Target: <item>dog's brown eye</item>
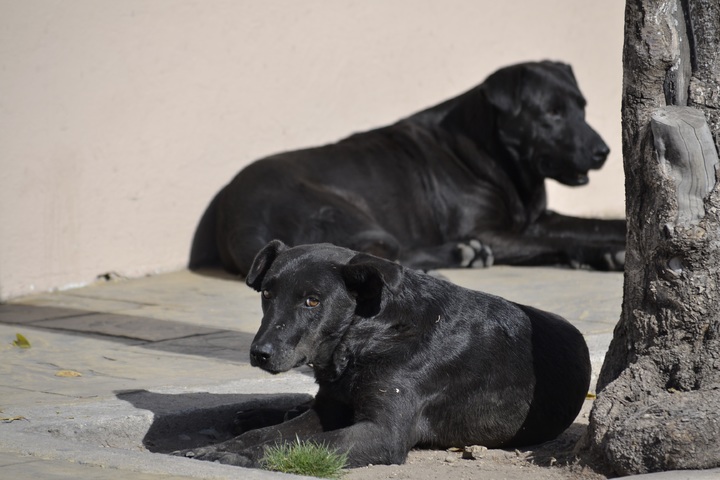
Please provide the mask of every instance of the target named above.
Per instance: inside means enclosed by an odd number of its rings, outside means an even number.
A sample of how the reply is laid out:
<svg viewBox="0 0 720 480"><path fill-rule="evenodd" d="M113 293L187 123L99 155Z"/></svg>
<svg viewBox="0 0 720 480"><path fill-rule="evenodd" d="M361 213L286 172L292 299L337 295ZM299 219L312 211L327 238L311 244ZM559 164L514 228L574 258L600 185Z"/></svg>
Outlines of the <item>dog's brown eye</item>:
<svg viewBox="0 0 720 480"><path fill-rule="evenodd" d="M305 300L305 305L310 308L312 308L316 307L320 304L320 300L316 297L313 296L309 297Z"/></svg>
<svg viewBox="0 0 720 480"><path fill-rule="evenodd" d="M270 299L271 297L271 293L267 290L263 290L262 293L262 297L265 299Z"/></svg>

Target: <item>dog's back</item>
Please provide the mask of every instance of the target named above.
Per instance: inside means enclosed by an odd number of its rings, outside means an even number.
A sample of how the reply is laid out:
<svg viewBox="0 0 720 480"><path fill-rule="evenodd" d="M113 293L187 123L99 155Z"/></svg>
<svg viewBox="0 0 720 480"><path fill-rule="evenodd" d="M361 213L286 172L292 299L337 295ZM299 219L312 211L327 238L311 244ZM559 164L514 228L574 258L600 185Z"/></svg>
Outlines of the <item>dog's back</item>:
<svg viewBox="0 0 720 480"><path fill-rule="evenodd" d="M416 245L434 245L444 240L437 218L437 210L441 200L435 191L438 162L452 155L437 145L431 131L413 121L401 121L393 125L355 134L336 143L274 155L254 162L240 172L218 195L216 234L218 248L224 268L234 273L246 274L256 253L269 241L277 238L290 245L318 243L331 243L389 258L396 258L400 249ZM401 204L427 214L420 216L412 215L397 206ZM464 177L467 173L455 168L443 175ZM382 244L385 251L376 250Z"/></svg>
<svg viewBox="0 0 720 480"><path fill-rule="evenodd" d="M553 439L571 425L581 409L589 387L591 371L588 348L581 333L570 323L557 315L481 292L466 289L412 270L404 270L404 288L413 293L401 296L398 303L386 307L387 320L382 312L377 322L397 322L397 317L406 317L416 331L403 334L403 346L397 348L404 360L384 374L393 379L384 382L410 391L429 392L417 397L417 407L422 413L416 432L417 444L443 448L466 444L480 444L490 447L514 447L532 445ZM377 352L384 347L375 346Z"/></svg>

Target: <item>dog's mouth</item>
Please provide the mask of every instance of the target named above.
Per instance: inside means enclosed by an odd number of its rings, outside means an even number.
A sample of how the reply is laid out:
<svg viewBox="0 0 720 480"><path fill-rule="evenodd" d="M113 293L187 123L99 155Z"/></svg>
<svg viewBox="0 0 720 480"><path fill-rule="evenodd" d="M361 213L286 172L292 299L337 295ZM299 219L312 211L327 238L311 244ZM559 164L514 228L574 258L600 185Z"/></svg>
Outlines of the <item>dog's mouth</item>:
<svg viewBox="0 0 720 480"><path fill-rule="evenodd" d="M549 155L538 154L539 173L546 178L551 178L567 186L580 186L585 185L589 182L588 169L584 170L578 168L583 168L573 162L567 161L563 162L562 159Z"/></svg>
<svg viewBox="0 0 720 480"><path fill-rule="evenodd" d="M261 365L254 365L269 373L274 375L286 372L294 368L296 368L308 363L307 358L303 356L299 359L293 364L289 365L274 365L270 363Z"/></svg>
<svg viewBox="0 0 720 480"><path fill-rule="evenodd" d="M261 366L260 368L265 371L271 374L276 375L280 373L283 373L287 371L286 369L276 369L269 366Z"/></svg>
<svg viewBox="0 0 720 480"><path fill-rule="evenodd" d="M312 365L308 360L306 356L302 356L295 364L292 368L297 368L303 365L308 364L309 366L313 366Z"/></svg>
<svg viewBox="0 0 720 480"><path fill-rule="evenodd" d="M579 186L586 185L589 181L589 177L587 173L576 172L571 174L564 174L558 177L558 181L566 185L571 186Z"/></svg>

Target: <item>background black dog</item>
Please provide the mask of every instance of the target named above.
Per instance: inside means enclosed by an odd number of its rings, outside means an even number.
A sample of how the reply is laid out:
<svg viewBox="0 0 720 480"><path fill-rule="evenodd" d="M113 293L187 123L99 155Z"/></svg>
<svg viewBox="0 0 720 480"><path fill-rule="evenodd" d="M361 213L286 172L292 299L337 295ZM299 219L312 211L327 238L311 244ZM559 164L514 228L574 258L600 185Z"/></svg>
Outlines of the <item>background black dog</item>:
<svg viewBox="0 0 720 480"><path fill-rule="evenodd" d="M584 401L590 381L589 353L581 333L557 315L506 301L498 297L465 289L387 260L327 244L288 248L276 239L259 252L246 279L247 284L262 293L263 320L251 347L251 364L275 374L308 363L313 369L319 389L312 407L300 416L279 425L253 430L225 442L179 454L244 466L257 466L265 445L309 439L349 453L349 466L402 463L413 445L441 448L479 444L491 447L510 447L540 443L555 437L573 423Z"/></svg>
<svg viewBox="0 0 720 480"><path fill-rule="evenodd" d="M586 185L589 170L601 167L610 151L601 138L584 120L584 101L570 67L557 62L522 63L496 71L483 83L464 94L384 128L357 134L334 144L267 157L246 167L220 193L211 207L216 209L216 240L222 265L229 271L246 275L256 253L270 240L277 238L291 245L327 242L398 261L407 266L426 269L463 266L560 264L587 265L599 269L622 269L624 262L625 221L572 218L547 211L544 180L549 177L567 185Z"/></svg>

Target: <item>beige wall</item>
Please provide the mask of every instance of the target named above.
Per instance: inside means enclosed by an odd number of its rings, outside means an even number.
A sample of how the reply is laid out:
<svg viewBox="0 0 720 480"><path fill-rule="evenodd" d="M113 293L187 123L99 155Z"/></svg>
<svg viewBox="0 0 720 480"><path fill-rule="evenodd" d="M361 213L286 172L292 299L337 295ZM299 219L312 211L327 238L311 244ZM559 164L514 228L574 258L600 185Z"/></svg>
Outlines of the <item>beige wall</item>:
<svg viewBox="0 0 720 480"><path fill-rule="evenodd" d="M590 215L624 215L619 123L623 2L586 0L364 0L278 0L0 0L0 299L46 290L86 284L107 271L132 276L183 268L187 261L194 229L209 199L244 165L261 156L291 148L332 141L355 131L385 124L468 89L500 66L524 60L555 59L570 62L589 102L588 119L614 149L604 171L592 174L590 187L572 190L551 185L551 206L563 212Z"/></svg>

